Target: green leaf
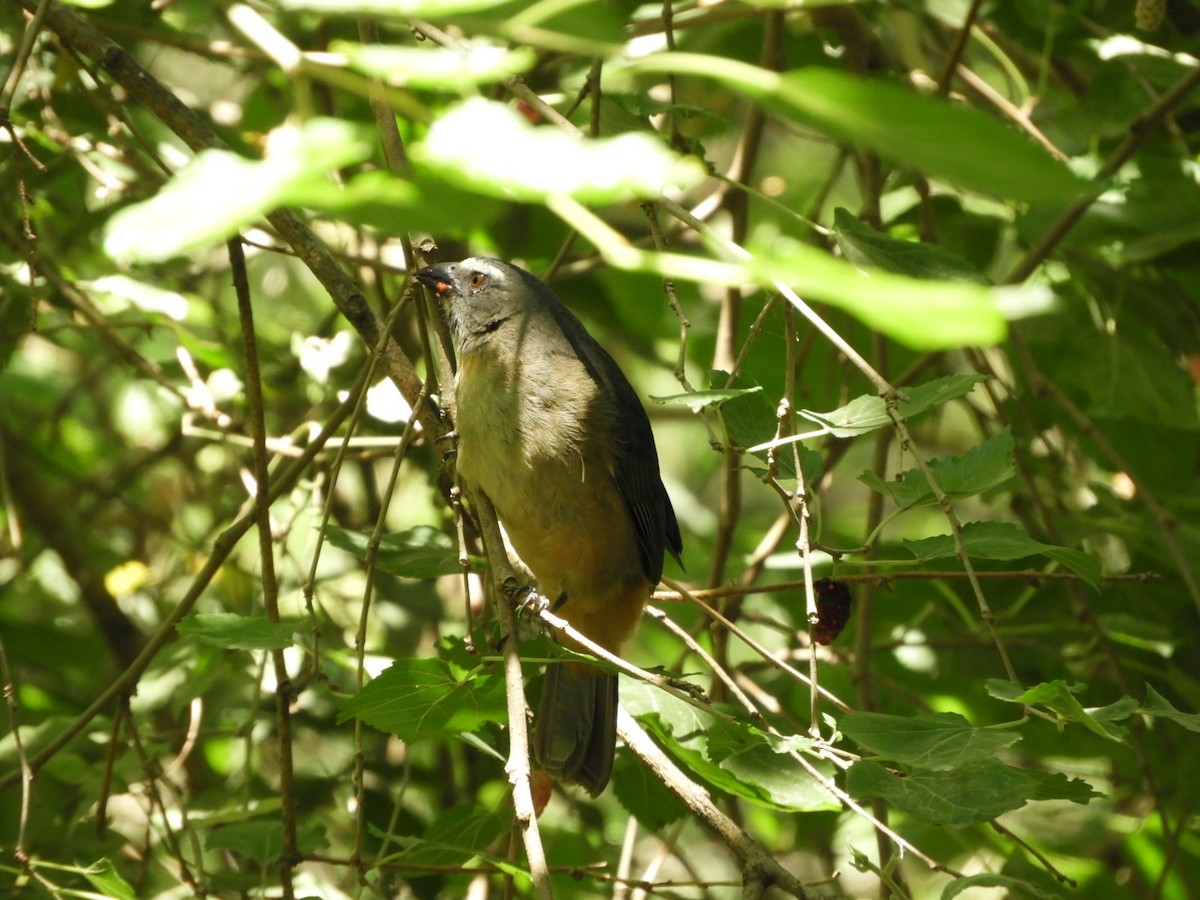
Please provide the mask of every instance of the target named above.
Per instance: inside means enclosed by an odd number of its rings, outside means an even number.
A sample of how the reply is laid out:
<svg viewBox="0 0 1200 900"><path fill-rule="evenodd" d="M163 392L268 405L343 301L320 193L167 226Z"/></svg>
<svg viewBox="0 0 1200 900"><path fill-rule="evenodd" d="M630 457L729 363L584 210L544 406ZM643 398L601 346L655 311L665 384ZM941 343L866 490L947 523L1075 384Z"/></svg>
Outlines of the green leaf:
<svg viewBox="0 0 1200 900"><path fill-rule="evenodd" d="M739 748L728 743L718 749L719 763L712 760L708 733L717 726L718 719L670 695L642 683L621 679L621 702L631 714L650 730L682 765L714 787L768 809L788 811L830 810L838 808L837 802L799 765L780 756L765 742L754 737L748 746ZM814 768L823 769L825 764L814 761Z"/></svg>
<svg viewBox="0 0 1200 900"><path fill-rule="evenodd" d="M720 718L715 718L706 733L706 751L710 759L719 764L735 756L759 749L765 749L777 754L801 752L812 747L813 739L798 735L776 735L765 732L748 723Z"/></svg>
<svg viewBox="0 0 1200 900"><path fill-rule="evenodd" d="M843 438L857 436L892 424L883 398L875 395L862 395L855 398L845 405L827 413L823 413L807 410L798 410L799 415L827 428L833 436Z"/></svg>
<svg viewBox="0 0 1200 900"><path fill-rule="evenodd" d="M439 530L430 526L417 526L408 530L383 536L377 549L376 564L380 570L395 576L416 579L427 579L447 575L456 575L462 572L457 549L452 539ZM363 533L332 527L327 532L330 543L361 558L366 554L369 537Z"/></svg>
<svg viewBox="0 0 1200 900"><path fill-rule="evenodd" d="M665 396L649 396L651 401L665 406L686 408L695 413L707 408L718 408L732 400L762 391L761 385L748 388L722 390L714 389L694 391L687 393Z"/></svg>
<svg viewBox="0 0 1200 900"><path fill-rule="evenodd" d="M961 455L931 460L928 464L943 491L953 499L977 495L998 486L1012 478L1015 473L1013 458L1013 439L1007 426L1001 433ZM902 508L934 502L936 498L923 471L917 467L903 473L898 481L885 481L872 471L865 471L857 477L859 481L890 497Z"/></svg>
<svg viewBox="0 0 1200 900"><path fill-rule="evenodd" d="M965 524L962 529L963 544L967 554L974 558L1010 561L1036 555L1047 556L1067 567L1093 586L1097 585L1100 575L1099 563L1091 556L1081 551L1037 542L1018 526L1007 522L977 522ZM956 556L953 535L941 535L919 540L904 540L904 546L917 560L922 561Z"/></svg>
<svg viewBox="0 0 1200 900"><path fill-rule="evenodd" d="M772 223L757 229L747 244L752 255L744 265L757 284L768 284L782 279L806 299L822 301L845 310L873 329L914 349L931 350L993 345L1003 340L1006 334L1005 305L1017 305L1028 311L1048 308L1051 298L1047 291L1032 286L995 288L955 281L925 281L876 269L867 271L778 231Z"/></svg>
<svg viewBox="0 0 1200 900"><path fill-rule="evenodd" d="M1143 714L1166 718L1192 732L1200 732L1200 715L1182 712L1177 709L1151 686L1147 684L1145 702L1139 711Z"/></svg>
<svg viewBox="0 0 1200 900"><path fill-rule="evenodd" d="M952 900L972 887L996 887L1009 888L1008 897L1033 898L1037 900L1059 900L1060 895L1044 891L1040 888L1024 880L999 874L983 873L974 875L958 877L944 887L940 900Z"/></svg>
<svg viewBox="0 0 1200 900"><path fill-rule="evenodd" d="M1107 721L1096 719L1085 710L1074 695L1082 691L1086 686L1080 683L1068 685L1065 681L1056 680L1039 684L1032 688L1025 689L1015 683L992 679L986 683L987 690L993 696L1010 702L1047 707L1057 713L1064 722L1074 722L1082 725L1101 737L1115 741L1124 741L1125 731Z"/></svg>
<svg viewBox="0 0 1200 900"><path fill-rule="evenodd" d="M553 194L566 194L588 204L615 203L637 198L655 198L669 186L686 187L696 184L706 175L698 160L678 156L648 133L627 133L608 139L577 138L556 127L537 128L510 106L476 97L453 107L434 122L424 140L410 148L414 161L444 180L500 199L538 202Z"/></svg>
<svg viewBox="0 0 1200 900"><path fill-rule="evenodd" d="M104 248L111 257L124 262L158 262L222 242L278 207L287 204L309 182L326 180L332 170L368 158L372 147L360 128L339 120L318 118L307 120L300 128L280 128L271 134L265 160L251 161L225 150L202 150L151 199L122 209L111 218L105 231Z"/></svg>
<svg viewBox="0 0 1200 900"><path fill-rule="evenodd" d="M176 627L179 633L190 636L206 644L227 649L250 650L270 650L283 649L294 645L294 633L307 627L305 620L291 620L274 623L260 617L243 616L232 613L213 614L193 614L180 621Z"/></svg>
<svg viewBox="0 0 1200 900"><path fill-rule="evenodd" d="M120 875L107 857L103 857L88 865L83 871L84 875L92 886L106 897L115 900L137 900L137 894L130 884Z"/></svg>
<svg viewBox="0 0 1200 900"><path fill-rule="evenodd" d="M851 437L866 433L892 424L883 398L875 395L860 395L846 405L830 412L816 412L808 410L798 410L798 414L828 428L835 437ZM897 408L900 415L906 419L911 419L937 406L970 392L976 384L986 380L986 376L970 374L945 376L917 386L900 389L907 399L900 401Z"/></svg>
<svg viewBox="0 0 1200 900"><path fill-rule="evenodd" d="M1088 782L1082 779L1072 779L1059 772L1050 772L1028 769L1022 769L1023 774L1030 780L1029 800L1067 800L1076 804L1085 805L1093 798L1103 797L1104 795L1094 790Z"/></svg>
<svg viewBox="0 0 1200 900"><path fill-rule="evenodd" d="M338 716L339 723L354 717L381 731L393 734L410 743L433 738L447 737L477 730L489 722L505 722L507 718L503 682L489 674L473 674L460 681L446 662L437 658L398 660L343 704Z"/></svg>
<svg viewBox="0 0 1200 900"><path fill-rule="evenodd" d="M1006 812L1022 807L1030 799L1066 799L1084 803L1093 795L1091 788L1058 776L1061 781L1043 778L1043 773L1032 773L1006 766L995 760L985 759L971 762L948 772L929 772L919 769L906 776L894 775L878 763L864 759L851 767L846 776L846 790L856 797L880 797L911 816L938 825L960 827L986 821Z"/></svg>
<svg viewBox="0 0 1200 900"><path fill-rule="evenodd" d="M617 754L612 777L613 795L627 813L635 818L648 831L653 832L661 830L687 814L687 809L674 792L670 790L639 760L633 759L629 753Z"/></svg>
<svg viewBox="0 0 1200 900"><path fill-rule="evenodd" d="M974 108L878 79L866 79L832 69L811 67L781 74L726 58L675 52L642 58L632 66L633 70L683 73L712 78L761 102L765 107L844 142L875 151L886 158L940 178L968 190L1006 199L1048 203L1066 203L1089 190L1089 186L1024 135Z"/></svg>
<svg viewBox="0 0 1200 900"><path fill-rule="evenodd" d="M1013 731L971 727L966 719L956 713L941 713L910 717L897 716L866 712L857 712L841 718L837 726L841 732L872 753L894 761L930 770L950 769L981 759L989 758L1020 740L1020 735Z"/></svg>
<svg viewBox="0 0 1200 900"><path fill-rule="evenodd" d="M441 18L486 10L506 4L509 0L279 0L280 7L287 10L306 11L334 15L360 16Z"/></svg>
<svg viewBox="0 0 1200 900"><path fill-rule="evenodd" d="M386 858L386 862L400 862L415 866L453 868L462 866L474 859L486 855L487 849L512 826L512 812L503 808L488 810L473 804L466 804L443 813L434 820L420 837L404 836L390 836L402 849Z"/></svg>
<svg viewBox="0 0 1200 900"><path fill-rule="evenodd" d="M987 380L988 376L973 374L956 374L938 378L913 387L905 387L901 390L907 398L899 403L899 412L907 419L912 419L918 415L958 397L971 393L975 385Z"/></svg>
<svg viewBox="0 0 1200 900"><path fill-rule="evenodd" d="M368 171L356 175L344 184L324 181L313 181L293 187L289 199L291 203L338 216L352 222L374 227L388 233L404 230L414 219L420 219L429 228L461 234L473 228L483 226L495 219L502 209L501 201L454 185L428 173L420 172L411 180L400 178L386 171Z"/></svg>
<svg viewBox="0 0 1200 900"><path fill-rule="evenodd" d="M221 850L230 851L264 866L270 865L279 859L283 848L283 825L278 819L264 819L233 824L221 827L210 832L205 841L205 848L210 851Z"/></svg>
<svg viewBox="0 0 1200 900"><path fill-rule="evenodd" d="M478 85L502 80L530 69L536 61L536 53L529 47L507 48L475 42L456 49L427 46L417 47L408 46L366 45L342 41L332 41L330 51L344 55L352 68L391 84L445 91L460 91Z"/></svg>
<svg viewBox="0 0 1200 900"><path fill-rule="evenodd" d="M939 245L893 238L862 223L843 207L835 209L834 235L844 256L853 263L919 279L961 281L978 284L989 284L990 280L965 259Z"/></svg>

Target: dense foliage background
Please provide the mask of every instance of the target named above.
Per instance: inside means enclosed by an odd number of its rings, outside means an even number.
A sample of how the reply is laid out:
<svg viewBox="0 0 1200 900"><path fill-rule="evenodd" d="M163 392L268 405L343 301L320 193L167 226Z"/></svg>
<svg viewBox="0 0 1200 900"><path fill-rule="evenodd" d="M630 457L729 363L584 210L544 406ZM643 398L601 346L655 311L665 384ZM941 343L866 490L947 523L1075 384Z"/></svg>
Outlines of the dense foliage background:
<svg viewBox="0 0 1200 900"><path fill-rule="evenodd" d="M1195 898L1200 895L1200 620L1197 378L1200 374L1199 8L1190 0L719 2L404 0L113 3L18 0L1 8L4 217L0 218L0 668L8 701L0 732L0 886L32 896L671 896ZM702 693L624 678L625 738L612 788L596 800L557 787L534 827L517 822L530 800L500 659L519 645L495 615L474 515L456 516L440 398L452 365L431 304L407 278L419 262L471 254L514 258L549 281L616 357L647 401L684 538L686 570L666 573L703 594L660 593L627 656L633 664L680 677ZM530 622L519 643L531 700L548 647ZM852 618L835 640L837 584L849 585ZM474 571L465 602L459 545Z"/></svg>

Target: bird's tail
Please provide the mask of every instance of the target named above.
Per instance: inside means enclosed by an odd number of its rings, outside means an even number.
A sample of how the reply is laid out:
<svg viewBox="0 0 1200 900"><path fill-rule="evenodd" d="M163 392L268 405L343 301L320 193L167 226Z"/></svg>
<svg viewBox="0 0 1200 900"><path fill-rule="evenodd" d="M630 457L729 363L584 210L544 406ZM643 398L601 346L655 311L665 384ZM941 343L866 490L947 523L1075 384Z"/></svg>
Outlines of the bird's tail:
<svg viewBox="0 0 1200 900"><path fill-rule="evenodd" d="M552 663L547 666L542 695L535 724L535 755L541 767L563 779L580 784L593 796L600 795L610 779L615 753L618 688L618 676L591 666L575 663Z"/></svg>

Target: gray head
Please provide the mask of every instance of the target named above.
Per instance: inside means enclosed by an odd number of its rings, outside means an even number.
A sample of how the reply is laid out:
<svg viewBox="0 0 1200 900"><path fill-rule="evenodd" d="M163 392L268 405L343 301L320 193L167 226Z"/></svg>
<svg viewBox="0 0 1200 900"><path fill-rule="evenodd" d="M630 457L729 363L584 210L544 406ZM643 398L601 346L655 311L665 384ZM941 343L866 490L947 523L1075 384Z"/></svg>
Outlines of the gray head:
<svg viewBox="0 0 1200 900"><path fill-rule="evenodd" d="M428 266L415 274L416 279L434 291L445 308L450 325L460 344L470 343L496 331L504 322L538 305L560 303L546 286L525 270L494 258L474 257L455 262Z"/></svg>

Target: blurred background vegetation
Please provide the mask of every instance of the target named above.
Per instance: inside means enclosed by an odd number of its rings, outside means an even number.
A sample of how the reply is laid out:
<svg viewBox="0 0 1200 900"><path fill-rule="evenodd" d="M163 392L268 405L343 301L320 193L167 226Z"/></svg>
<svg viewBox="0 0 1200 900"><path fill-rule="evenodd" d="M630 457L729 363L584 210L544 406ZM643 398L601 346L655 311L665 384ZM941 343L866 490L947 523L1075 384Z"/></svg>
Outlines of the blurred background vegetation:
<svg viewBox="0 0 1200 900"><path fill-rule="evenodd" d="M1196 379L1200 373L1199 7L1192 0L555 2L393 0L109 3L16 1L0 8L5 215L0 220L0 649L7 710L0 720L0 889L32 896L535 896L512 816L496 630L477 575L465 602L438 399L448 370L431 307L407 278L417 262L487 254L515 260L552 282L646 397L685 543L686 578L772 658L674 595L655 602L679 631L647 618L628 659L685 676L717 705L704 714L626 678L623 704L742 831L806 885L796 897L1200 897L1200 705ZM595 801L557 789L539 822L554 891L565 897L734 897L760 890L741 853L706 829L629 751L619 751L613 788ZM806 572L850 585L852 619L832 645L813 642ZM347 704L367 682L393 691L380 713ZM546 646L522 642L532 695ZM813 722L810 687L781 661L828 691ZM900 386L904 432L888 415Z"/></svg>

